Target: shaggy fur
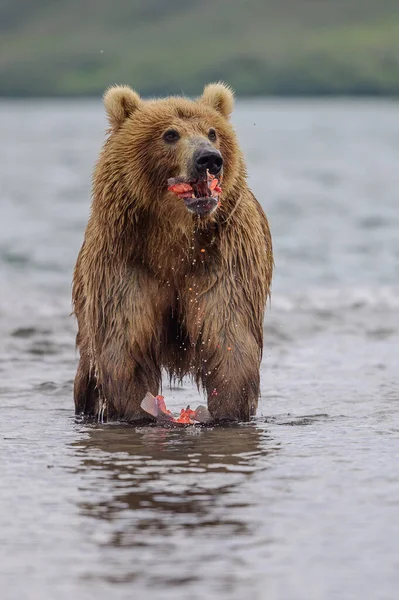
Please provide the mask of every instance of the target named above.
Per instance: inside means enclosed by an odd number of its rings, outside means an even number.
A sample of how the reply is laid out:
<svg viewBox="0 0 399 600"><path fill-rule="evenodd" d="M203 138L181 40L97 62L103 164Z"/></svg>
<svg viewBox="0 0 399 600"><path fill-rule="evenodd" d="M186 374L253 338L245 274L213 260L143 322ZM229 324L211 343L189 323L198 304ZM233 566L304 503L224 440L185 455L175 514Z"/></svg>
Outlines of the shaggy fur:
<svg viewBox="0 0 399 600"><path fill-rule="evenodd" d="M249 419L256 411L259 394L259 372L263 343L263 315L271 283L273 262L271 238L267 220L259 204L247 186L245 163L234 132L228 118L233 108L233 94L223 83L206 86L202 97L195 101L182 97L145 101L128 87L114 87L106 92L104 100L111 128L94 172L92 210L74 272L73 304L78 323L77 346L81 354L74 389L76 413L97 416L106 407L106 418L133 421L146 417L139 405L146 393L159 394L162 368L174 379L190 374L208 395L208 407L215 419ZM224 159L221 205L212 215L201 219L188 211L182 200L167 190L167 178L186 175L197 142L207 140L210 127L217 131L217 141L213 143ZM171 127L179 131L181 138L175 145L165 144L163 133Z"/></svg>

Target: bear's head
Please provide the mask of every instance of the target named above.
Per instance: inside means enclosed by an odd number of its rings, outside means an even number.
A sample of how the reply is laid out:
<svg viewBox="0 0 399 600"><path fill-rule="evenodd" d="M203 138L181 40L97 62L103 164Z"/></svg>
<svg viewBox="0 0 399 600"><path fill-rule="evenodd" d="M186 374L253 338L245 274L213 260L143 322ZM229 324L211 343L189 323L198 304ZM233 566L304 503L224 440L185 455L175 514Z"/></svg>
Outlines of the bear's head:
<svg viewBox="0 0 399 600"><path fill-rule="evenodd" d="M96 176L108 191L118 189L118 195L126 201L134 201L137 206L153 213L167 213L175 219L183 218L192 220L193 215L201 221L215 218L218 209L245 174L245 169L234 131L229 119L234 103L232 90L222 82L206 86L201 97L196 100L180 97L169 97L164 99L144 100L128 86L113 86L105 93L104 102L110 125L110 133L102 154Z"/></svg>

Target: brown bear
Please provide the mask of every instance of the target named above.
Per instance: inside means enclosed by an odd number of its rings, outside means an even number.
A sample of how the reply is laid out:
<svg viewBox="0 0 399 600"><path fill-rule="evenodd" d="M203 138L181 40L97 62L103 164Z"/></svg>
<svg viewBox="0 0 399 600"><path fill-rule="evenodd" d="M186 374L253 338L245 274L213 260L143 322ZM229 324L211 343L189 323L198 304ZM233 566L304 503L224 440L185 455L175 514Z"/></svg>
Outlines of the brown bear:
<svg viewBox="0 0 399 600"><path fill-rule="evenodd" d="M263 321L265 305L270 292L273 264L271 237L265 213L247 185L244 159L229 118L233 108L233 92L224 83L206 85L202 96L196 100L180 97L144 100L128 86L111 87L105 94L104 103L111 127L94 172L92 210L74 272L73 287L73 304L78 323L77 345L80 356L74 387L76 413L96 417L104 415L109 420L138 421L149 416L139 407L147 391L155 395L160 391L162 369L174 380L190 374L207 395L209 411L215 420L248 420L256 411L260 389L259 371L263 345Z"/></svg>

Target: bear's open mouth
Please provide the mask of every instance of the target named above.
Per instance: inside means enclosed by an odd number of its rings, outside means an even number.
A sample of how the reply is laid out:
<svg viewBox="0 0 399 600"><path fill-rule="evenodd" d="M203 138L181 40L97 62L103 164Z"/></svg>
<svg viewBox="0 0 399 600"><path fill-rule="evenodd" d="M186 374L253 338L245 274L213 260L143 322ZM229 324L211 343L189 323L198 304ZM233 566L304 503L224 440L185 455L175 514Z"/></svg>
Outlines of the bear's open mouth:
<svg viewBox="0 0 399 600"><path fill-rule="evenodd" d="M218 178L207 171L206 175L200 179L189 181L179 177L168 179L168 190L184 200L186 206L189 211L200 215L204 215L212 213L220 203L218 197L222 190L219 184Z"/></svg>

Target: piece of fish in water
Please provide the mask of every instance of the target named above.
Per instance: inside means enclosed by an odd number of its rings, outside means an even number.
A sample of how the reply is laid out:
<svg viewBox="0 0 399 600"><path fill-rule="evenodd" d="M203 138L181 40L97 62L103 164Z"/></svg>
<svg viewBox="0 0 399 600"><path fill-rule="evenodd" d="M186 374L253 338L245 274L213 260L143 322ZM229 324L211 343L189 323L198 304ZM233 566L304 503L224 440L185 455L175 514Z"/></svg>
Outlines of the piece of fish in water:
<svg viewBox="0 0 399 600"><path fill-rule="evenodd" d="M163 396L154 397L150 392L147 392L140 406L146 412L155 418L160 421L165 421L178 422L178 420L167 410ZM212 419L211 415L205 406L200 405L195 411L189 411L195 413L190 415L192 419L200 423L207 423L213 420ZM185 410L189 410L189 407Z"/></svg>
<svg viewBox="0 0 399 600"><path fill-rule="evenodd" d="M167 411L163 396L154 397L149 391L145 396L140 405L143 410L158 420L163 421L173 421L173 416Z"/></svg>
<svg viewBox="0 0 399 600"><path fill-rule="evenodd" d="M145 396L140 405L143 410L152 416L156 418L158 417L159 409L157 401L155 397L149 392L147 392Z"/></svg>

